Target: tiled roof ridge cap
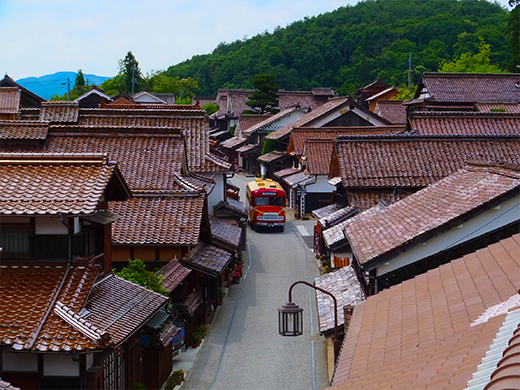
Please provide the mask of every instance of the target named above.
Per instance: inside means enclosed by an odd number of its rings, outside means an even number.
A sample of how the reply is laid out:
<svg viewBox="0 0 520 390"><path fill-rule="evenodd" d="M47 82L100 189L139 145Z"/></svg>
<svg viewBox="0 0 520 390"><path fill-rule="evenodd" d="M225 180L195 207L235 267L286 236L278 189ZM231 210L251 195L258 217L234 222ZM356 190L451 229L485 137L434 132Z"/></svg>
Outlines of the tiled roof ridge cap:
<svg viewBox="0 0 520 390"><path fill-rule="evenodd" d="M0 86L0 90L10 92L10 91L15 92L21 91L21 88L20 88L16 86Z"/></svg>
<svg viewBox="0 0 520 390"><path fill-rule="evenodd" d="M231 164L221 159L221 158L210 152L205 155L205 159L223 168L229 169L231 166Z"/></svg>
<svg viewBox="0 0 520 390"><path fill-rule="evenodd" d="M168 138L183 139L182 134L167 134L145 133L99 133L91 132L87 133L63 132L54 132L48 134L48 137L85 137L108 138Z"/></svg>
<svg viewBox="0 0 520 390"><path fill-rule="evenodd" d="M462 77L460 76L471 78L480 78L484 76L500 76L502 77L507 76L516 77L520 77L520 73L464 73L460 72L456 73L446 72L445 73L439 72L424 72L422 76L433 77Z"/></svg>
<svg viewBox="0 0 520 390"><path fill-rule="evenodd" d="M408 133L403 133L399 134L385 134L363 135L350 135L338 134L336 142L361 141L380 141L395 140L424 141L450 140L457 141L479 141L483 139L509 140L513 139L520 140L520 136L515 134L511 135L468 135L464 134L460 135L450 135L440 134L424 135L422 134L412 135Z"/></svg>
<svg viewBox="0 0 520 390"><path fill-rule="evenodd" d="M44 100L46 101L42 101L41 104L43 106L50 106L57 105L55 106L62 105L66 105L70 106L79 107L79 103L75 101L60 101Z"/></svg>
<svg viewBox="0 0 520 390"><path fill-rule="evenodd" d="M411 114L411 119L419 118L438 117L444 118L457 117L470 117L468 118L477 117L495 117L502 118L507 117L520 118L520 114L512 112L490 112L468 111L416 111ZM510 105L519 103L509 103L505 102L499 103L492 103L495 104L506 104Z"/></svg>
<svg viewBox="0 0 520 390"><path fill-rule="evenodd" d="M483 171L510 177L515 178L520 178L520 165L512 163L488 162L475 160L471 160L466 162L466 170L474 172L479 171Z"/></svg>
<svg viewBox="0 0 520 390"><path fill-rule="evenodd" d="M0 120L0 125L28 125L43 126L48 125L51 123L49 121L31 120L27 120L18 119L14 120Z"/></svg>
<svg viewBox="0 0 520 390"><path fill-rule="evenodd" d="M187 181L184 178L180 173L176 172L174 172L174 182L178 184L185 189L189 191L198 192L203 192L204 190L203 188Z"/></svg>
<svg viewBox="0 0 520 390"><path fill-rule="evenodd" d="M53 311L55 315L56 315L79 332L93 341L99 344L105 344L109 342L112 336L105 330L98 329L95 325L92 324L77 313L74 313L71 309L61 302L57 300Z"/></svg>
<svg viewBox="0 0 520 390"><path fill-rule="evenodd" d="M116 163L108 159L108 153L18 153L0 152L0 164L8 165L15 164L50 164L48 165L59 164L61 165L66 164L90 164L115 165Z"/></svg>

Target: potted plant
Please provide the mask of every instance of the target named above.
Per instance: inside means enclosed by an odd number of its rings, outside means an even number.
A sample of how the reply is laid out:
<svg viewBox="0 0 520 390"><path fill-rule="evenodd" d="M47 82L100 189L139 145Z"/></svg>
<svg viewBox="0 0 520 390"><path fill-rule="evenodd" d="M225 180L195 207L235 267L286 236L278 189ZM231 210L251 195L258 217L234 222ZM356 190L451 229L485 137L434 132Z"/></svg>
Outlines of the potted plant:
<svg viewBox="0 0 520 390"><path fill-rule="evenodd" d="M174 384L175 385L179 385L183 382L185 373L181 368L180 370L174 371L172 374L172 381Z"/></svg>
<svg viewBox="0 0 520 390"><path fill-rule="evenodd" d="M200 344L202 340L202 335L199 331L198 329L194 331L191 336L193 341L192 344L192 348L197 348Z"/></svg>

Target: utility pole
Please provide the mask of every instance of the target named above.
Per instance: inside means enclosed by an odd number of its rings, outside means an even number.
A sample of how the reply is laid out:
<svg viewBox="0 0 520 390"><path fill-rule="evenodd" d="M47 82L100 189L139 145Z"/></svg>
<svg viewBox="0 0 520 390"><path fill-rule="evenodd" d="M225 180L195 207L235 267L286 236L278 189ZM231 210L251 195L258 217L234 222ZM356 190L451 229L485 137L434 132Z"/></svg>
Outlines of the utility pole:
<svg viewBox="0 0 520 390"><path fill-rule="evenodd" d="M90 86L89 85L89 80L87 77L86 83L86 87Z"/></svg>
<svg viewBox="0 0 520 390"><path fill-rule="evenodd" d="M408 91L410 91L411 85L411 65L412 53L410 53L409 60L408 78Z"/></svg>
<svg viewBox="0 0 520 390"><path fill-rule="evenodd" d="M67 101L69 101L70 97L70 78L67 78Z"/></svg>

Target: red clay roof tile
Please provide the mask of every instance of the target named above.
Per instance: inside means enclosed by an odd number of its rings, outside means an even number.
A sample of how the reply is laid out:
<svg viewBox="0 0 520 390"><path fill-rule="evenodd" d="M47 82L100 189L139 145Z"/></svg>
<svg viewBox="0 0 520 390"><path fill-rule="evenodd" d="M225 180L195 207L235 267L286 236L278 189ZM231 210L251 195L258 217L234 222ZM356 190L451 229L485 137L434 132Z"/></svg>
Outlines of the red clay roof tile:
<svg viewBox="0 0 520 390"><path fill-rule="evenodd" d="M350 389L385 388L406 382L406 388L463 389L480 363L504 320L504 314L500 314L474 326L469 326L484 310L501 302L500 296L514 296L520 286L520 257L515 255L520 248L520 235L515 235L400 284L369 298L354 309L354 314L338 360L331 389ZM487 276L487 272L500 270L500 266L506 259L514 264L511 271L514 283L503 283L503 278L495 279ZM469 310L475 300L487 302L486 306L482 305L476 310ZM487 267L479 283L474 278L482 267ZM494 262L489 262L483 254L494 252ZM482 283L489 285L493 290L479 288ZM470 284L460 284L465 279ZM502 277L507 273L501 271Z"/></svg>

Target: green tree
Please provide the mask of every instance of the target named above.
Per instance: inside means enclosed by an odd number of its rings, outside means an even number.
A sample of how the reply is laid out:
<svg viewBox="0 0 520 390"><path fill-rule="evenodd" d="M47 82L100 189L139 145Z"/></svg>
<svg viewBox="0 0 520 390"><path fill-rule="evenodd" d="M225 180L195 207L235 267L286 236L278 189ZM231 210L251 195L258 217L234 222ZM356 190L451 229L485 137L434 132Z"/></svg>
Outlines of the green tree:
<svg viewBox="0 0 520 390"><path fill-rule="evenodd" d="M140 69L139 64L134 55L129 51L126 55L124 59L120 59L118 62L119 69L119 73L122 77L123 87L123 92L128 93L136 93L142 90L143 81L143 77Z"/></svg>
<svg viewBox="0 0 520 390"><path fill-rule="evenodd" d="M444 60L442 61L438 70L439 72L458 73L503 73L499 66L491 64L490 61L491 50L490 45L486 44L482 38L479 48L479 53L473 55L470 53L463 53L452 61L448 62Z"/></svg>
<svg viewBox="0 0 520 390"><path fill-rule="evenodd" d="M205 111L207 116L209 116L213 114L214 113L219 111L219 107L217 104L213 103L209 103L207 104L202 106L201 108Z"/></svg>
<svg viewBox="0 0 520 390"><path fill-rule="evenodd" d="M114 78L106 80L100 85L100 87L107 95L112 96L119 94L119 93L124 91L123 78L122 74L117 74Z"/></svg>
<svg viewBox="0 0 520 390"><path fill-rule="evenodd" d="M263 114L267 111L270 112L278 106L278 96L279 86L275 83L276 79L276 75L272 74L258 74L253 77L253 83L255 90L251 94L246 104L258 113Z"/></svg>
<svg viewBox="0 0 520 390"><path fill-rule="evenodd" d="M513 73L520 73L520 4L520 0L510 0L509 3L510 7L516 7L510 11L509 18L507 24L506 32L506 36L509 42L509 56L507 64L509 71Z"/></svg>
<svg viewBox="0 0 520 390"><path fill-rule="evenodd" d="M156 273L151 271L147 271L144 262L138 259L131 260L130 258L128 266L124 267L120 272L116 272L116 275L120 277L156 292L167 296L168 293L163 286L164 278Z"/></svg>

